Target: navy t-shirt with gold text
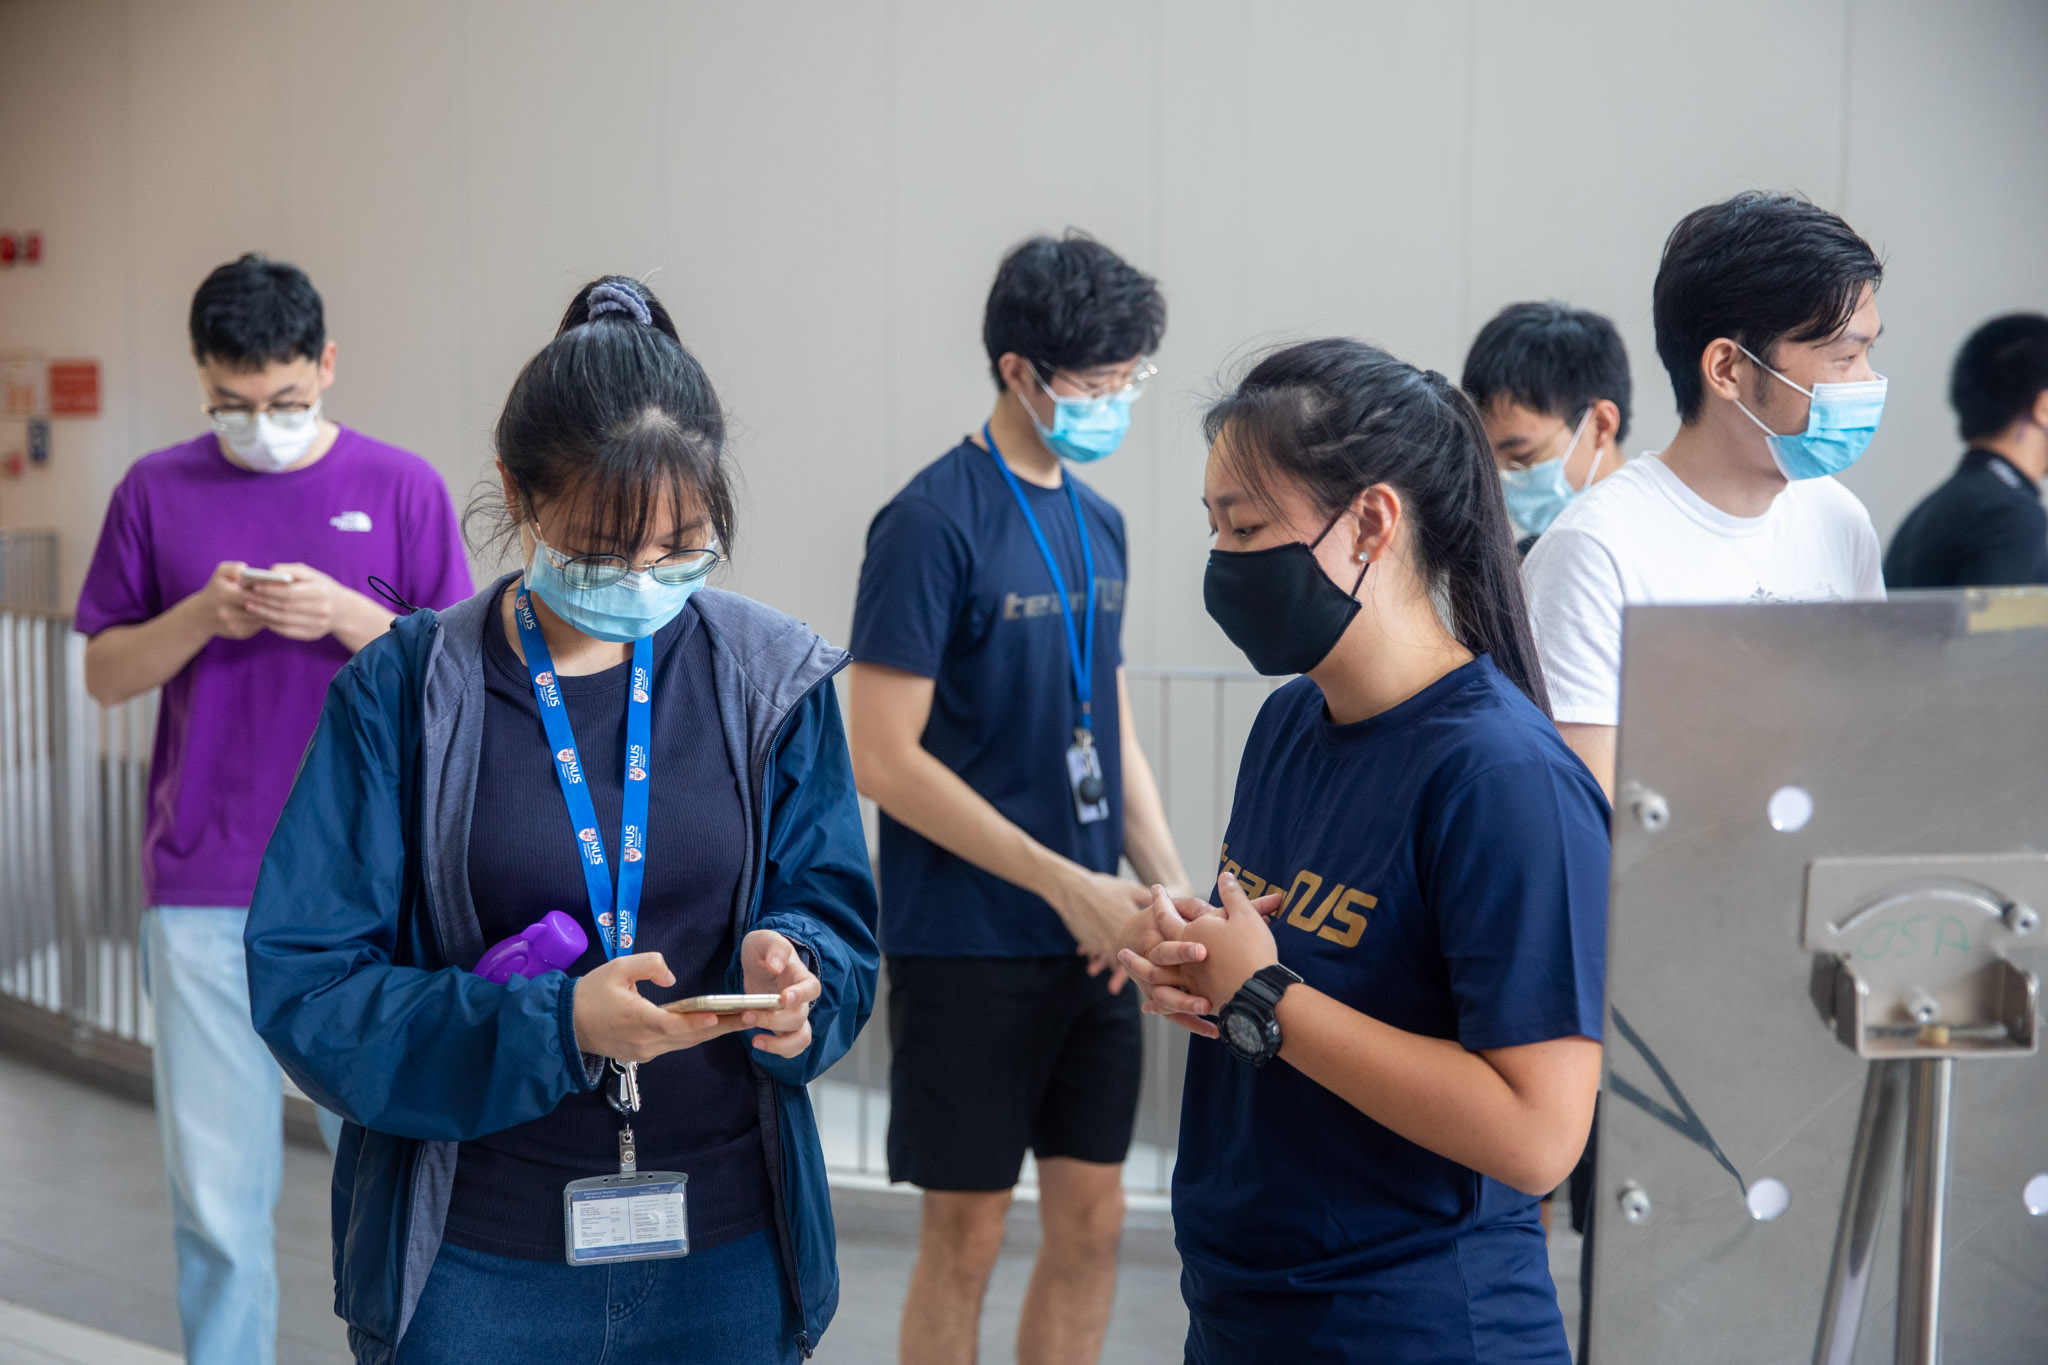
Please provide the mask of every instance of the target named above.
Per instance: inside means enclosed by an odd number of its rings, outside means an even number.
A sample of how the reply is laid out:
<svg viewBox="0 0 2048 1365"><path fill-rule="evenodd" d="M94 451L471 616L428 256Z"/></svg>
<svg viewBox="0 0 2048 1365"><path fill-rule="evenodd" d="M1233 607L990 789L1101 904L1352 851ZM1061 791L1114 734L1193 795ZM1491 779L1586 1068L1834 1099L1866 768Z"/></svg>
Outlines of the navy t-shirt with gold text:
<svg viewBox="0 0 2048 1365"><path fill-rule="evenodd" d="M1287 893L1273 924L1281 961L1316 989L1393 1027L1484 1051L1573 1036L1601 1037L1609 850L1607 805L1598 785L1539 710L1482 655L1386 712L1350 726L1330 723L1316 684L1302 678L1274 692L1253 727L1242 761L1221 861L1252 894ZM1399 1136L1279 1059L1258 1070L1199 1037L1190 1043L1172 1206L1195 1333L1221 1344L1196 1358L1332 1359L1318 1333L1368 1340L1376 1362L1569 1361L1534 1198Z"/></svg>

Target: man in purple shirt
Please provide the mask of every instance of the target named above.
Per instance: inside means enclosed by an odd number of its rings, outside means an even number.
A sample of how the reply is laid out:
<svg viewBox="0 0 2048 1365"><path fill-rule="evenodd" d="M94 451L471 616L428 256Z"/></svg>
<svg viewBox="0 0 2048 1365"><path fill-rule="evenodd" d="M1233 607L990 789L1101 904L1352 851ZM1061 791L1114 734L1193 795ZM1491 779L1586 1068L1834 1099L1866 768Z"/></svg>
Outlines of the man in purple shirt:
<svg viewBox="0 0 2048 1365"><path fill-rule="evenodd" d="M277 1311L272 1215L281 1179L281 1072L252 1027L241 934L263 852L285 801L329 684L344 662L387 629L394 613L370 595L372 574L415 606L446 607L474 591L446 485L423 459L325 419L321 398L334 381L336 345L325 337L322 301L303 271L250 253L212 272L193 298L189 331L210 432L137 460L114 493L77 608L88 692L108 706L161 686L143 849L142 963L153 1023L155 1093L173 1211L180 1312L188 1361L265 1365L274 1359Z"/></svg>

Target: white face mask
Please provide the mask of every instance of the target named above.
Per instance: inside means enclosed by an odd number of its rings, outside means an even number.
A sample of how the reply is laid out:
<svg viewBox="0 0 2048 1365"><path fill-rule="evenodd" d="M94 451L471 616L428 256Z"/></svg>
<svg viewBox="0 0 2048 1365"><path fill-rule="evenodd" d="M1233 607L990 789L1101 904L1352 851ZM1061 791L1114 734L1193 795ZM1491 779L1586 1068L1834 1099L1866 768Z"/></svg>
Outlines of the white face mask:
<svg viewBox="0 0 2048 1365"><path fill-rule="evenodd" d="M213 424L220 441L237 462L258 472L282 472L305 458L319 436L321 406L318 400L303 413L281 414L218 414L213 417Z"/></svg>

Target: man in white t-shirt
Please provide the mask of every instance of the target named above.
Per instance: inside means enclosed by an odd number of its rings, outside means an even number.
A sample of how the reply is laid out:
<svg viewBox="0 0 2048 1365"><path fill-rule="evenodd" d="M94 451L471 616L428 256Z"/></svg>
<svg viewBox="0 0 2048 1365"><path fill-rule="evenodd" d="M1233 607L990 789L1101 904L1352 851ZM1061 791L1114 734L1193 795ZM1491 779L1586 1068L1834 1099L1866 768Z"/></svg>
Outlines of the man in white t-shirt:
<svg viewBox="0 0 2048 1365"><path fill-rule="evenodd" d="M1623 607L1632 604L1775 602L1882 599L1880 546L1867 511L1833 476L1860 456L1881 414L1885 382L1872 371L1868 353L1881 328L1874 297L1883 269L1869 245L1838 217L1794 196L1749 192L1686 216L1668 238L1653 294L1658 353L1672 381L1682 426L1663 452L1637 458L1569 504L1530 553L1523 569L1537 642L1558 729L1613 797Z"/></svg>

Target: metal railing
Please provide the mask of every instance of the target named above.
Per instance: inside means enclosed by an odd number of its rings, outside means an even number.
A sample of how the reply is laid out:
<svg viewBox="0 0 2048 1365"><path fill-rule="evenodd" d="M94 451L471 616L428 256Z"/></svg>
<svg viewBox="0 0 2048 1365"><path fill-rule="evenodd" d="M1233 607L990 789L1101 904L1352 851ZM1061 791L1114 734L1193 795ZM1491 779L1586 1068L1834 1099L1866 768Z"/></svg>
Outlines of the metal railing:
<svg viewBox="0 0 2048 1365"><path fill-rule="evenodd" d="M148 1019L141 1002L136 944L141 914L140 852L145 789L156 707L154 694L114 708L101 708L83 692L83 640L72 632L66 614L11 607L0 608L0 1007L7 1026L66 1042L76 1051L130 1069L147 1063Z"/></svg>
<svg viewBox="0 0 2048 1365"><path fill-rule="evenodd" d="M54 611L58 605L60 563L58 533L53 530L0 530L0 606Z"/></svg>
<svg viewBox="0 0 2048 1365"><path fill-rule="evenodd" d="M140 989L137 935L144 905L140 877L144 806L156 711L155 694L102 709L83 691L83 643L64 614L0 606L0 1029L35 1035L136 1078L148 1075L149 1024ZM1243 737L1273 682L1246 672L1130 669L1133 709L1141 742L1154 765L1175 839L1196 882L1205 883L1221 842ZM874 1019L847 1056L812 1088L833 1180L856 1186L885 1186L889 1058L885 981ZM1144 1021L1145 1077L1125 1187L1136 1204L1161 1202L1169 1188L1178 1124L1186 1033L1149 1015ZM1036 1183L1028 1167L1021 1192L1031 1198Z"/></svg>

